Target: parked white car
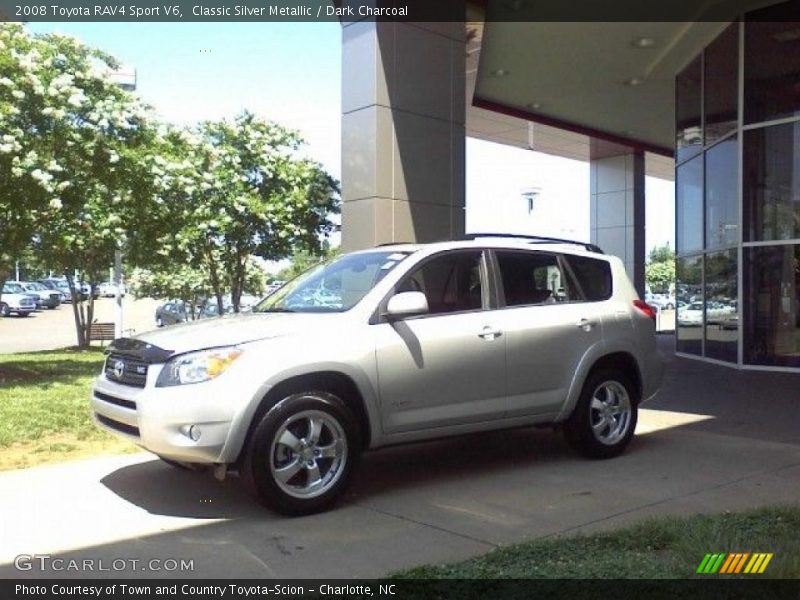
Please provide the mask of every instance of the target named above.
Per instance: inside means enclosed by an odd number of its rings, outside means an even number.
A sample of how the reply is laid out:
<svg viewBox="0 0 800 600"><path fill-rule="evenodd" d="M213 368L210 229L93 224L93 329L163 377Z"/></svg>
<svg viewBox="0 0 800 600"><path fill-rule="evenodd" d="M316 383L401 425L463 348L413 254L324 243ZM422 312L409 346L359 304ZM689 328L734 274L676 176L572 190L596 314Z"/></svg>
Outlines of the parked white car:
<svg viewBox="0 0 800 600"><path fill-rule="evenodd" d="M36 297L28 293L17 283L12 283L8 282L4 284L0 298L0 316L7 317L12 313L22 317L26 317L36 309Z"/></svg>
<svg viewBox="0 0 800 600"><path fill-rule="evenodd" d="M680 326L690 327L701 326L703 322L703 302L693 302L684 306L679 306L677 312L677 321Z"/></svg>

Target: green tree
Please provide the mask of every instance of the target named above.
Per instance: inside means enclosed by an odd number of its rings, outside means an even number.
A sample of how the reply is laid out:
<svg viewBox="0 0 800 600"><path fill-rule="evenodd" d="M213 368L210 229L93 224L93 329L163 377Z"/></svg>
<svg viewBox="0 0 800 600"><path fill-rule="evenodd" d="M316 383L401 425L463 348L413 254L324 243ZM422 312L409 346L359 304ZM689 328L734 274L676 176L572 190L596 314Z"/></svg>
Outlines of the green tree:
<svg viewBox="0 0 800 600"><path fill-rule="evenodd" d="M137 215L152 189L145 159L156 136L147 107L113 81L110 75L119 65L115 59L72 38L59 35L29 35L23 27L13 24L0 25L0 88L1 131L0 164L0 214L11 223L1 223L3 255L19 254L26 245L35 245L37 256L51 268L64 273L71 285L78 346L86 346L94 309L91 296L86 305L78 300L78 282L95 283L112 262L115 249L125 244L137 229Z"/></svg>
<svg viewBox="0 0 800 600"><path fill-rule="evenodd" d="M316 162L297 156L301 141L297 133L244 112L232 121L205 122L186 132L172 133L173 158L161 166L169 173L171 185L163 192L171 201L164 204L167 215L160 220L171 227L161 235L161 251L208 270L211 286L222 314L224 294L229 291L234 308L238 312L251 257L257 256L267 260L278 260L290 255L295 249L320 250L326 237L335 227L329 216L338 211L338 183Z"/></svg>
<svg viewBox="0 0 800 600"><path fill-rule="evenodd" d="M645 268L645 277L647 285L654 291L661 292L667 292L675 281L675 254L668 243L662 246L657 246L652 249L649 255L648 263Z"/></svg>
<svg viewBox="0 0 800 600"><path fill-rule="evenodd" d="M320 250L316 252L312 252L308 250L299 250L292 255L290 265L280 270L276 278L283 281L289 281L318 264L339 255L341 251L340 247L332 248L326 242Z"/></svg>

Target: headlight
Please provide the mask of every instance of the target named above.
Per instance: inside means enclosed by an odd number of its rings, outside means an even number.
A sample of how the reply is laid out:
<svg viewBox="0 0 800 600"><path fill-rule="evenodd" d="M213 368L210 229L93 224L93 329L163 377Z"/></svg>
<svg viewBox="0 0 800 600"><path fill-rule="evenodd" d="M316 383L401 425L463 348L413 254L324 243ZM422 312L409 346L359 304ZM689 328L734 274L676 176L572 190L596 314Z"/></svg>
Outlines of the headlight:
<svg viewBox="0 0 800 600"><path fill-rule="evenodd" d="M164 387L204 382L215 378L221 374L242 354L242 350L236 347L224 347L188 353L172 358L162 370L156 383L156 387Z"/></svg>

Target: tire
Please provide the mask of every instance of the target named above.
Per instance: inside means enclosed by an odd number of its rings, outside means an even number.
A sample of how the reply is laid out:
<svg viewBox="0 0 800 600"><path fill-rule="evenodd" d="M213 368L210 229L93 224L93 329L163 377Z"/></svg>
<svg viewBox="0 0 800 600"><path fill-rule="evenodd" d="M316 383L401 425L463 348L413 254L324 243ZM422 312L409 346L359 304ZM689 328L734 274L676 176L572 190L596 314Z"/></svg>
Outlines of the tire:
<svg viewBox="0 0 800 600"><path fill-rule="evenodd" d="M10 310L7 304L3 303L0 303L0 317L9 317L10 315Z"/></svg>
<svg viewBox="0 0 800 600"><path fill-rule="evenodd" d="M564 431L566 439L577 452L589 458L598 459L612 458L622 453L631 441L634 433L638 417L639 394L631 380L624 372L614 369L601 369L590 374L585 383L574 411L565 424Z"/></svg>
<svg viewBox="0 0 800 600"><path fill-rule="evenodd" d="M256 424L247 448L240 475L262 503L276 512L293 516L320 512L330 507L347 487L361 450L360 429L352 411L336 396L326 392L312 391L290 395L270 409ZM278 473L283 468L283 476Z"/></svg>
<svg viewBox="0 0 800 600"><path fill-rule="evenodd" d="M177 461L163 457L162 455L158 457L166 464L178 469L182 470L199 472L207 470L208 466L203 464L195 463L183 462Z"/></svg>
<svg viewBox="0 0 800 600"><path fill-rule="evenodd" d="M156 326L160 328L165 326L161 317L158 317L156 320Z"/></svg>

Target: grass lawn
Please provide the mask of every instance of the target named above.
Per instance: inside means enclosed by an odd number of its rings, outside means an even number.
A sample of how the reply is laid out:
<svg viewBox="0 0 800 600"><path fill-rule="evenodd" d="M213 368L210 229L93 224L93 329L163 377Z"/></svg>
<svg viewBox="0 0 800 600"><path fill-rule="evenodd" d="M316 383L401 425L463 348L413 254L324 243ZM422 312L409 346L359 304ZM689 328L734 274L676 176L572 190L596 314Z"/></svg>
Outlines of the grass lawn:
<svg viewBox="0 0 800 600"><path fill-rule="evenodd" d="M693 516L686 518L669 517L649 520L630 527L601 534L542 539L500 548L473 559L448 565L425 566L394 574L395 579L452 579L549 578L560 579L583 578L736 578L770 577L775 578L800 578L800 507L772 507L743 512ZM761 552L774 554L763 575L697 575L696 571L705 553Z"/></svg>
<svg viewBox="0 0 800 600"><path fill-rule="evenodd" d="M133 451L136 447L99 430L92 422L89 404L89 397L92 380L100 371L104 359L102 350L96 348L83 351L63 350L4 355L0 355L0 470L19 468L85 456L101 452Z"/></svg>

